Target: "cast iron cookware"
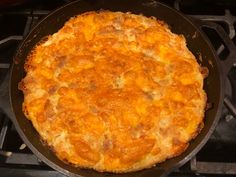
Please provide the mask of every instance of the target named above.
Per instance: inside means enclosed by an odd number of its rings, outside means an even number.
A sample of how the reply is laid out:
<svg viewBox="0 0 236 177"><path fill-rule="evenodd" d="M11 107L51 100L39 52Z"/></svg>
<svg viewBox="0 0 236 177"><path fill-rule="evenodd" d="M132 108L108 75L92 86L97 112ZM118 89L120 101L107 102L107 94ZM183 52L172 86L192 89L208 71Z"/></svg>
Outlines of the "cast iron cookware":
<svg viewBox="0 0 236 177"><path fill-rule="evenodd" d="M142 0L78 0L70 3L52 12L37 24L25 38L19 47L17 51L11 68L9 92L11 109L8 113L18 132L26 144L37 157L54 169L66 175L71 176L100 177L108 176L121 177L132 177L136 176L141 177L164 176L168 174L176 168L184 164L200 150L206 142L216 126L220 114L223 101L224 89L224 79L233 61L232 57L224 61L219 60L210 44L205 36L201 31L202 27L206 26L212 28L216 27L212 24L205 24L199 21L195 24L188 18L176 10L158 2ZM158 164L154 167L136 172L122 174L100 173L93 170L83 169L77 168L65 163L58 159L48 146L41 141L39 135L30 122L25 116L22 111L23 93L18 88L18 84L25 75L24 64L27 56L32 49L42 38L59 30L70 17L89 11L102 10L129 12L136 14L142 14L148 17L153 16L166 22L170 27L172 32L184 35L187 41L187 46L197 58L200 65L208 68L209 74L204 83L204 88L207 94L208 102L212 105L211 109L206 111L204 121L205 125L201 132L190 144L186 151L181 155ZM227 36L220 27L219 31L223 31L218 34L223 38ZM230 52L236 49L232 44L228 46ZM221 64L225 66L220 68Z"/></svg>

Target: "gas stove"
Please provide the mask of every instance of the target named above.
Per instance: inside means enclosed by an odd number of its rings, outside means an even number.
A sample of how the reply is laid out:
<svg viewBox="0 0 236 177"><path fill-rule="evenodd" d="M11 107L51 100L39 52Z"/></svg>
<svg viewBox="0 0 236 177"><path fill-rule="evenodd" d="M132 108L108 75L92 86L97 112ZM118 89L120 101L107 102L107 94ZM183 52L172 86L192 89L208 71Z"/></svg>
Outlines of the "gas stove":
<svg viewBox="0 0 236 177"><path fill-rule="evenodd" d="M215 130L207 143L196 156L183 166L173 172L168 176L178 176L182 177L189 176L236 176L236 170L236 110L236 55L235 57L235 63L232 67L225 82L226 86L226 92L220 120ZM3 94L7 87L9 76L8 74L12 59L18 45L21 41L28 33L36 23L54 9L69 2L68 0L42 1L31 1L22 5L0 9L0 86L1 84L0 94ZM22 176L43 177L63 177L64 175L52 169L37 158L25 145L16 131L8 116L0 109L0 173L6 177L18 177ZM236 44L236 2L228 0L229 1L218 0L214 1L208 0L199 1L195 0L162 0L162 2L180 11L191 18L201 20L205 22L211 22L222 27L228 35L231 40ZM224 60L229 53L222 40L217 34L216 29L205 27L203 30L210 40L220 59ZM155 6L156 0L149 0L146 5ZM0 105L1 107L6 105Z"/></svg>

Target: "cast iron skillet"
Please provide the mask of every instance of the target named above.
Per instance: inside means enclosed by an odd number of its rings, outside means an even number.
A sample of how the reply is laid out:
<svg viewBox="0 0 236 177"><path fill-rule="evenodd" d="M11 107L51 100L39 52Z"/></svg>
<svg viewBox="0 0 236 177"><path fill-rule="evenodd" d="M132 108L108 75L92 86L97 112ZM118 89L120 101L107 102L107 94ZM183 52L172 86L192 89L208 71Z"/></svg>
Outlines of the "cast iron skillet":
<svg viewBox="0 0 236 177"><path fill-rule="evenodd" d="M37 157L56 170L66 175L75 176L98 177L109 176L130 177L137 176L141 177L162 176L166 175L176 168L182 165L195 155L206 142L216 126L220 114L223 101L224 88L223 77L226 77L226 74L230 67L225 67L226 69L222 72L219 68L220 65L225 65L225 62L229 66L233 63L233 59L229 56L227 60L223 62L219 60L210 44L199 28L207 24L198 23L198 27L193 24L192 21L177 11L165 5L153 1L139 0L93 0L87 1L83 0L79 0L66 5L54 11L37 24L34 28L23 41L19 47L14 59L11 69L10 82L10 102L12 110L9 113L14 124L18 132L26 144ZM183 34L186 38L188 47L196 57L201 56L198 62L209 69L209 76L205 79L204 88L207 93L208 98L208 102L212 103L212 108L205 113L204 127L200 134L191 142L189 147L183 154L179 156L159 164L155 167L137 172L121 174L100 173L92 170L80 169L64 163L58 159L50 149L40 141L39 135L33 127L30 121L26 119L22 111L23 94L18 88L18 84L25 75L24 68L23 68L27 55L35 45L44 37L50 34L57 32L69 18L87 11L99 10L101 9L114 11L131 12L137 14L142 14L146 16L154 16L166 22L174 33ZM233 43L232 45L227 46L231 51L235 50ZM222 31L219 35L227 38L227 35L220 29ZM214 28L214 24L209 26Z"/></svg>

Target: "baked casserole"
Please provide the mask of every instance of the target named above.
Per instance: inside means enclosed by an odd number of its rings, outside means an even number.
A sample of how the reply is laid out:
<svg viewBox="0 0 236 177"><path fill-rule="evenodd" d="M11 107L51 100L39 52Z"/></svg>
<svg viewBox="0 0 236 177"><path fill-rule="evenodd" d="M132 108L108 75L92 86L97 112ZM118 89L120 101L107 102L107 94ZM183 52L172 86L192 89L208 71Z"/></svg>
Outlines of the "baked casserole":
<svg viewBox="0 0 236 177"><path fill-rule="evenodd" d="M204 74L201 73L201 67L194 56L187 47L184 36L172 33L165 23L152 17L128 13L104 11L92 11L71 18L59 31L37 44L28 56L25 66L26 75L19 85L24 94L23 110L26 117L30 120L42 139L55 153L59 159L76 167L88 168L101 171L120 173L140 170L151 167L170 158L174 157L184 152L193 138L198 134L203 126L204 110L206 103L206 95L203 89Z"/></svg>

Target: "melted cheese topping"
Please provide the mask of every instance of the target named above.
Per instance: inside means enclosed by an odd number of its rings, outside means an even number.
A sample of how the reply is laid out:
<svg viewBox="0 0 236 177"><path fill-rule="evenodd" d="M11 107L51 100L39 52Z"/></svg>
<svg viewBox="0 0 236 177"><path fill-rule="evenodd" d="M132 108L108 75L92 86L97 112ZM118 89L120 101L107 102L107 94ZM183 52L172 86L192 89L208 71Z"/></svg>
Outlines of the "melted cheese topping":
<svg viewBox="0 0 236 177"><path fill-rule="evenodd" d="M197 135L202 127L206 100L206 95L203 89L203 76L200 71L200 67L193 55L186 46L185 38L181 35L173 34L165 23L156 19L127 13L102 11L104 12L89 12L72 18L56 33L51 36L45 41L38 44L29 56L25 66L27 74L18 87L24 92L24 98L23 109L26 116L32 123L41 136L54 151L59 158L64 161L79 167L92 168L99 171L122 172L134 171L149 167L180 154L187 148L189 141Z"/></svg>

